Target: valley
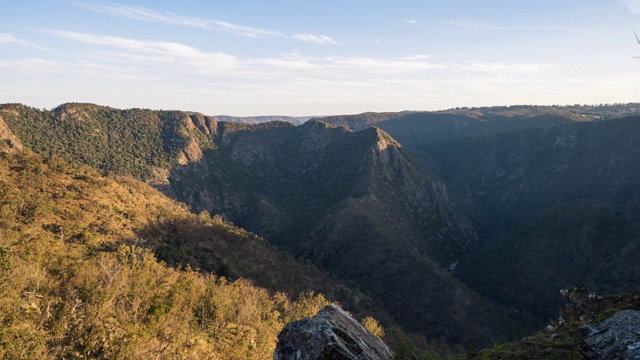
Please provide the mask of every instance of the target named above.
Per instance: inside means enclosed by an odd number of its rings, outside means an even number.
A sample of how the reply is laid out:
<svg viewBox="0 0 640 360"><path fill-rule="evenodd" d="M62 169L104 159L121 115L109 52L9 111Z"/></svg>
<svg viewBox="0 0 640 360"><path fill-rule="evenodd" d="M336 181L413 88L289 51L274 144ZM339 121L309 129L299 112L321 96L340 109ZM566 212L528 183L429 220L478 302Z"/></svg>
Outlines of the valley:
<svg viewBox="0 0 640 360"><path fill-rule="evenodd" d="M526 106L462 109L431 112L370 113L313 119L298 125L285 121L245 123L189 112L136 109L123 110L89 104L69 103L48 111L17 104L0 105L0 131L5 152L33 151L46 159L52 156L94 168L92 177L130 176L124 181L140 193L144 182L165 194L153 193L154 200L165 196L186 204L171 221L143 221L124 239L144 239L157 258L176 268L187 266L230 279L249 279L258 286L294 297L315 290L360 317L373 316L389 328L400 328L443 344L480 348L503 338L513 339L545 326L549 319L556 317L564 302L558 291L573 283L604 294L636 290L640 272L634 260L640 257L638 211L640 125L639 104L553 107ZM42 225L52 238L63 228L78 226L69 221L51 228L48 220ZM125 211L118 221L132 221ZM157 213L134 215L161 218ZM80 230L67 236L85 236Z"/></svg>

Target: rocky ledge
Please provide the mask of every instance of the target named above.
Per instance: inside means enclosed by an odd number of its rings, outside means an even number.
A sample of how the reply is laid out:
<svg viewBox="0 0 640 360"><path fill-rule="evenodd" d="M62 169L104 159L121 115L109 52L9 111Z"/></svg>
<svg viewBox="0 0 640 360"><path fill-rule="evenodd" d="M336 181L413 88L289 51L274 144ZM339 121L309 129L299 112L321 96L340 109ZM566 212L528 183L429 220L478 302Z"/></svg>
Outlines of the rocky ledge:
<svg viewBox="0 0 640 360"><path fill-rule="evenodd" d="M343 310L334 305L327 305L313 317L301 320L287 324L278 336L278 341L274 355L274 360L389 360L393 358L393 354L386 344L360 324Z"/></svg>

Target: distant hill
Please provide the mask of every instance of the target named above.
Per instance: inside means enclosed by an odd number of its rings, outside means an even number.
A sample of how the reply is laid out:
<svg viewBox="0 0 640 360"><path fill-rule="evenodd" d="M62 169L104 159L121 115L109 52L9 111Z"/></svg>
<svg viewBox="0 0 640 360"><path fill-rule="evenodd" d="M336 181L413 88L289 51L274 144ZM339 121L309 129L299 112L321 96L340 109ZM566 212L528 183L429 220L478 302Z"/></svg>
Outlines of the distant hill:
<svg viewBox="0 0 640 360"><path fill-rule="evenodd" d="M453 115L453 118L457 117L482 121L515 123L517 127L520 119L553 116L573 121L588 121L608 119L640 113L640 103L623 104L555 106L544 106L522 105L468 108L456 108L438 111L411 111L376 113L370 112L359 114L349 115L329 116L322 118L322 121L335 126L342 126L355 131L397 119L415 118L419 119L436 118L448 118L442 115ZM516 121L509 121L509 119L516 119Z"/></svg>
<svg viewBox="0 0 640 360"><path fill-rule="evenodd" d="M292 123L298 125L303 123L312 118L322 118L318 117L307 116L303 117L281 116L261 116L245 117L241 117L222 115L212 116L220 121L230 122L249 123L260 123L276 121L283 121Z"/></svg>
<svg viewBox="0 0 640 360"><path fill-rule="evenodd" d="M353 115L330 116L321 118L316 118L316 120L320 120L328 124L338 127L344 127L351 130L356 131L364 129L381 122L384 122L395 118L414 113L409 111L405 111L403 112L392 112L380 113L370 112Z"/></svg>

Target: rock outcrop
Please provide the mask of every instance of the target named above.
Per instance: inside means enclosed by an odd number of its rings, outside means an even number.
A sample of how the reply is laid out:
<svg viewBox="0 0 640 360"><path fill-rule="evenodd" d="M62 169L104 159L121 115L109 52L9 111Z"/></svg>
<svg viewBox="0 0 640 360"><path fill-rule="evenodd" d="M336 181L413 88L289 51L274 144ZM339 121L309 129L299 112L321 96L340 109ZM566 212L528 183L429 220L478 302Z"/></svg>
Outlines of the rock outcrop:
<svg viewBox="0 0 640 360"><path fill-rule="evenodd" d="M24 147L20 141L13 133L9 128L1 116L0 117L0 152L16 152L22 151Z"/></svg>
<svg viewBox="0 0 640 360"><path fill-rule="evenodd" d="M560 294L569 302L561 311L559 319L559 324L562 325L568 321L570 322L583 321L593 316L609 305L607 300L600 296L581 287L577 286L571 286L564 289L560 290Z"/></svg>
<svg viewBox="0 0 640 360"><path fill-rule="evenodd" d="M394 357L387 345L360 324L343 310L334 305L327 305L313 317L287 324L278 336L278 342L274 355L274 360L389 360Z"/></svg>
<svg viewBox="0 0 640 360"><path fill-rule="evenodd" d="M580 328L580 333L583 340L597 359L640 359L640 312L633 310L624 310L618 312L609 318L599 323L586 325Z"/></svg>

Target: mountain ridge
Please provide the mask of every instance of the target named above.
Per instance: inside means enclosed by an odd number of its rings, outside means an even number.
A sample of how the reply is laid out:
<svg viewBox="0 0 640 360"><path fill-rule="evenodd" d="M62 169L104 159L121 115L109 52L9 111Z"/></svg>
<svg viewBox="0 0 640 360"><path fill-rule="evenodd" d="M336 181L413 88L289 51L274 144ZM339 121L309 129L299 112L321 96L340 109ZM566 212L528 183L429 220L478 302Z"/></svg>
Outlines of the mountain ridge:
<svg viewBox="0 0 640 360"><path fill-rule="evenodd" d="M70 160L88 163L106 170L127 173L131 168L135 175L152 183L174 198L187 202L196 213L203 210L219 214L236 224L266 237L271 243L299 257L306 258L334 276L357 286L383 304L402 325L432 337L443 336L453 343L485 344L504 330L515 326L500 326L511 322L496 308L453 278L443 268L474 246L477 237L473 226L457 208L444 183L434 174L423 168L406 154L401 145L380 129L352 132L317 121L311 121L299 126L284 122L253 124L219 122L212 118L181 112L154 112L146 110L120 110L94 106L66 105L65 108L78 108L65 119L55 113L17 107L25 113L21 118L6 116L14 128L24 135L27 143L45 154L58 153ZM59 132L59 127L73 129L76 141L60 146L44 135ZM83 141L95 132L122 141L122 149L117 146ZM9 114L5 105L0 110L0 114ZM340 246L351 246L348 252L340 250ZM448 312L459 314L454 317L447 317ZM136 138L138 143L122 140ZM157 182L157 173L165 177ZM341 229L338 234L327 229Z"/></svg>
<svg viewBox="0 0 640 360"><path fill-rule="evenodd" d="M634 217L639 200L637 194L639 168L636 160L640 143L640 119L637 115L638 104L619 105L551 108L547 115L544 107L523 107L464 109L444 113L418 113L392 118L374 125L390 133L417 160L440 176L478 229L480 246L461 258L454 274L476 291L531 318L528 322L541 326L558 311L562 303L556 291L570 283L576 283L599 292L627 292L632 285L623 278L635 279L638 275L630 259L639 255L633 237L638 235L638 227ZM555 218L565 219L564 223L557 223Z"/></svg>

